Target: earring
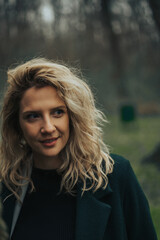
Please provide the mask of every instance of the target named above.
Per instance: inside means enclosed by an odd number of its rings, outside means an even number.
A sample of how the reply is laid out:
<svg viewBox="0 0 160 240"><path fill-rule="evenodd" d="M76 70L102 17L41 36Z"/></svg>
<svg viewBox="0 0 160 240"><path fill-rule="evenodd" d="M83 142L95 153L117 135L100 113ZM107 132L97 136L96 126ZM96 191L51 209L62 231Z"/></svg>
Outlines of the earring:
<svg viewBox="0 0 160 240"><path fill-rule="evenodd" d="M21 148L24 148L27 144L26 140L23 138L20 140L20 144L19 144Z"/></svg>
<svg viewBox="0 0 160 240"><path fill-rule="evenodd" d="M46 130L42 127L40 130L41 133L43 134L45 131Z"/></svg>

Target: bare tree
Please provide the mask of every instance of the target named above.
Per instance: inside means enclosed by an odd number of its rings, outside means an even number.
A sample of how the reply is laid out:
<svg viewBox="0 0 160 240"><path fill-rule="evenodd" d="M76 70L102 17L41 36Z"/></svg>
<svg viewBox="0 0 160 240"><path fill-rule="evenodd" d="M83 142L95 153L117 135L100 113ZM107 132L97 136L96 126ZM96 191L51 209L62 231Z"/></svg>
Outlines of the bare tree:
<svg viewBox="0 0 160 240"><path fill-rule="evenodd" d="M158 0L149 0L149 3L153 13L153 17L155 21L158 28L160 34L160 1Z"/></svg>

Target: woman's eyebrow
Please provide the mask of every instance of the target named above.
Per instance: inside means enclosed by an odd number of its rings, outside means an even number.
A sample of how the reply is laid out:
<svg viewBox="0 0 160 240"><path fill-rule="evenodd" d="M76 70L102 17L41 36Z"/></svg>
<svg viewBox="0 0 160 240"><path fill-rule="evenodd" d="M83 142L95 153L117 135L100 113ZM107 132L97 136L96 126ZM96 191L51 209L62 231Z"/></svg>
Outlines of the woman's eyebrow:
<svg viewBox="0 0 160 240"><path fill-rule="evenodd" d="M68 108L64 105L59 105L61 106L58 106L50 109L53 110L51 109L55 110L54 109L62 108L66 109Z"/></svg>
<svg viewBox="0 0 160 240"><path fill-rule="evenodd" d="M58 106L50 109L50 111L54 111L58 109L62 109L67 110L67 107L64 105L60 105L62 106Z"/></svg>
<svg viewBox="0 0 160 240"><path fill-rule="evenodd" d="M26 110L28 111L24 111L22 114L24 115L32 113L41 113L41 110ZM62 109L62 108L67 110L67 107L64 105L59 105L61 106L57 106L55 107L50 109L50 111L52 111L56 110L60 108Z"/></svg>

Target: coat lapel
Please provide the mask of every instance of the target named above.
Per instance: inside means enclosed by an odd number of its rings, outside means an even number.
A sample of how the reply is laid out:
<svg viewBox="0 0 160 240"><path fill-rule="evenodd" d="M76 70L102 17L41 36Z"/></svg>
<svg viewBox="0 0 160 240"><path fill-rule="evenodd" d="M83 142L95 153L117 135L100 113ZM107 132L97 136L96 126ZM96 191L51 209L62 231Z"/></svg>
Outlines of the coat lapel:
<svg viewBox="0 0 160 240"><path fill-rule="evenodd" d="M102 240L104 236L104 234L110 214L111 210L111 206L109 204L103 203L100 199L105 196L113 192L112 191L112 190L108 184L107 189L103 190L102 189L93 194L93 193L89 191L85 192L83 196L81 196L81 192L80 188L78 191L77 202L77 208L76 227L76 240Z"/></svg>
<svg viewBox="0 0 160 240"><path fill-rule="evenodd" d="M11 237L15 227L17 221L19 216L22 205L23 202L28 188L29 183L27 183L24 179L22 182L22 191L20 197L20 201L19 201L15 198L14 194L9 191L3 183L2 188L2 193L3 193L1 197L2 197L2 201L4 206L3 215L5 221L8 227L8 231L10 236ZM29 175L31 175L32 170L32 166L29 171ZM24 170L24 172L24 177L26 174Z"/></svg>
<svg viewBox="0 0 160 240"><path fill-rule="evenodd" d="M19 216L22 205L23 202L29 185L29 182L27 182L24 180L22 180L22 185L21 190L20 201L16 200L14 209L12 222L10 234L10 238L12 236L15 226ZM29 171L29 176L31 176L32 168L32 166ZM23 175L26 176L26 173L25 170ZM32 159L32 156L31 157Z"/></svg>
<svg viewBox="0 0 160 240"><path fill-rule="evenodd" d="M3 185L3 193L1 197L2 197L3 207L4 205L3 213L4 219L7 224L8 228L8 230L9 234L11 238L11 236L13 232L19 215L22 205L24 198L25 197L28 186L28 184L25 184L22 188L22 192L20 197L20 201L22 202L17 201L14 195Z"/></svg>
<svg viewBox="0 0 160 240"><path fill-rule="evenodd" d="M15 204L16 199L15 198L13 194L6 188L4 184L2 184L2 192L1 197L3 205L3 218L5 221L7 225L8 231L9 233L11 229L13 215Z"/></svg>
<svg viewBox="0 0 160 240"><path fill-rule="evenodd" d="M24 201L24 198L26 194L28 187L28 183L22 187L22 192L20 197L20 201L22 202L20 202L16 200L15 206L13 214L12 227L11 225L10 237L11 237L15 227L16 223L18 219L18 215L19 216L23 201Z"/></svg>

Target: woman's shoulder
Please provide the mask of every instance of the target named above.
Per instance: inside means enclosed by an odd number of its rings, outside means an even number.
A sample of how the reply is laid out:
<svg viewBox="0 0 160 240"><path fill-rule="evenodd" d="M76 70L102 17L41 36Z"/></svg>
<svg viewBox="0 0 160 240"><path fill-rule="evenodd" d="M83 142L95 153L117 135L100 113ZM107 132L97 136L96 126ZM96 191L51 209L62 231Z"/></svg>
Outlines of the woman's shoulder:
<svg viewBox="0 0 160 240"><path fill-rule="evenodd" d="M131 200L135 199L138 197L144 199L146 198L144 193L137 179L136 175L133 170L131 165L130 162L123 157L118 155L112 154L111 155L112 159L113 157L114 162L114 166L113 171L108 177L110 186L115 192L119 192L121 196Z"/></svg>
<svg viewBox="0 0 160 240"><path fill-rule="evenodd" d="M130 163L130 161L119 155L115 154L111 154L110 156L114 161L113 171L112 173L108 175L109 182L111 186L117 187L122 190L127 189L131 187L138 187L139 189L139 184L136 176L134 172Z"/></svg>
<svg viewBox="0 0 160 240"><path fill-rule="evenodd" d="M128 169L132 168L129 160L128 160L122 156L115 154L110 154L110 156L114 161L113 172L110 174L114 176L115 174L118 178L119 175L121 177L127 173Z"/></svg>
<svg viewBox="0 0 160 240"><path fill-rule="evenodd" d="M116 168L117 166L118 165L123 166L128 165L129 161L130 160L128 160L122 156L120 155L111 153L110 156L114 161Z"/></svg>

